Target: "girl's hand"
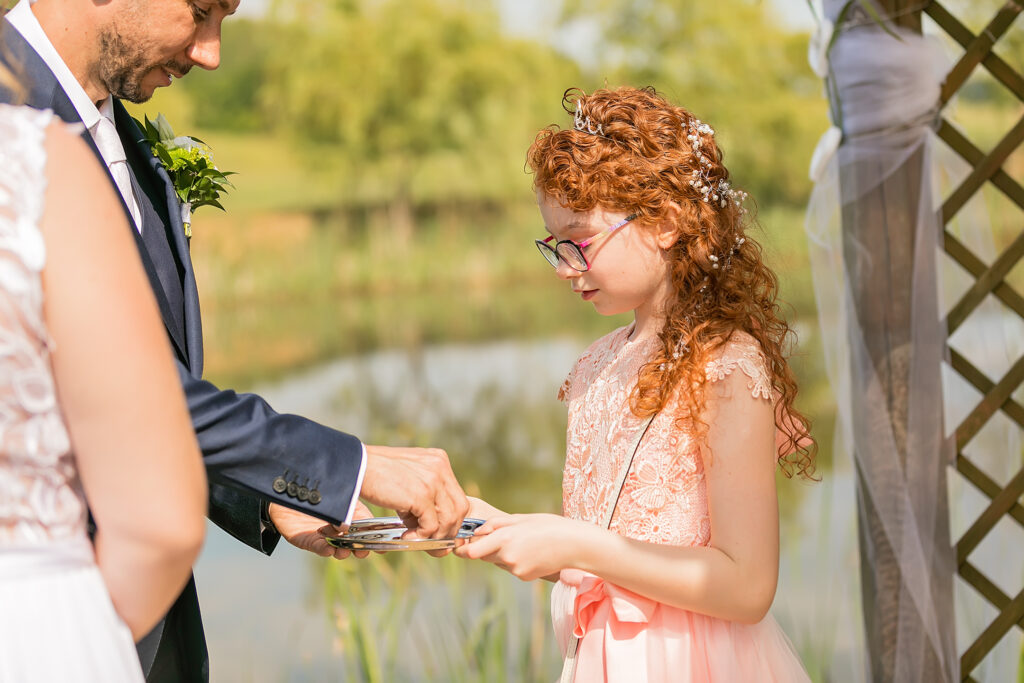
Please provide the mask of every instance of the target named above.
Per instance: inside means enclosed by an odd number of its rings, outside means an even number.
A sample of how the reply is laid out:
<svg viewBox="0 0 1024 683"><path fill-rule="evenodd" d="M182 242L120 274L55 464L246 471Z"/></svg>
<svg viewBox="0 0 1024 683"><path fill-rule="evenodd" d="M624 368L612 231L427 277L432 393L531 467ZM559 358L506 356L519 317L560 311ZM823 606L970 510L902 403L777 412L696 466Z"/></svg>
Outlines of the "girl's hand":
<svg viewBox="0 0 1024 683"><path fill-rule="evenodd" d="M524 515L510 515L494 518L478 529L470 542L455 550L457 556L469 559L481 559L492 563L525 581L553 575L565 568L572 567L581 551L599 528L594 525L551 514L528 514Z"/></svg>
<svg viewBox="0 0 1024 683"><path fill-rule="evenodd" d="M467 496L470 506L466 517L487 520L501 516L506 516L506 513L493 506L481 499L471 496Z"/></svg>

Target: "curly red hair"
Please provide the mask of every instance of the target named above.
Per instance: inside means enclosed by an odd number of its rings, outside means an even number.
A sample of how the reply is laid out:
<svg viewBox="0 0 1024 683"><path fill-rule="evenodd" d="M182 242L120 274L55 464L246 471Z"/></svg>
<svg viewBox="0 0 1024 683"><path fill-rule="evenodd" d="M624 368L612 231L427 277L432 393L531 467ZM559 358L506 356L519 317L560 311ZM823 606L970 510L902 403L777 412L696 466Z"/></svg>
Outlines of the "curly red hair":
<svg viewBox="0 0 1024 683"><path fill-rule="evenodd" d="M777 400L776 427L786 436L777 455L782 472L813 478L817 446L809 433L809 421L793 406L799 388L786 359L791 331L777 303L778 281L764 262L761 246L745 234L750 214L727 196L708 202L699 189L706 183L717 189L730 178L721 153L709 128L701 128L694 114L667 101L652 88L624 87L587 93L575 88L566 91L562 103L567 112L590 122L595 133L552 125L540 132L528 151L528 164L534 173L534 188L572 211L585 212L598 208L638 214L637 224L652 226L673 222L679 235L669 250L674 297L667 303L659 353L642 367L630 400L632 412L642 418L662 410L681 385L691 389L680 393L686 423L691 415L699 438L706 438L707 426L701 418L706 406L706 364L714 350L726 343L737 330L748 333L761 345Z"/></svg>

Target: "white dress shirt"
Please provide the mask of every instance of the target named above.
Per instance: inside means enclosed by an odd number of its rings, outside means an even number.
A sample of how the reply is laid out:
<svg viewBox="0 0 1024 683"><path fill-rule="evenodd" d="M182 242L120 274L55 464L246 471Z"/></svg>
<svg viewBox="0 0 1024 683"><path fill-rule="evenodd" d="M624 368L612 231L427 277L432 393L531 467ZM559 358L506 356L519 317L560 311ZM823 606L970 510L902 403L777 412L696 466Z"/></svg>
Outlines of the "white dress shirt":
<svg viewBox="0 0 1024 683"><path fill-rule="evenodd" d="M116 135L103 134L97 140L97 132L101 125L101 116L109 121L108 131L113 129L113 106L112 97L108 96L101 106L102 112L90 98L58 53L31 10L31 1L21 0L5 17L36 52L50 69L69 98L100 151L130 212L137 230L141 231L141 212L128 178L125 153L120 140Z"/></svg>

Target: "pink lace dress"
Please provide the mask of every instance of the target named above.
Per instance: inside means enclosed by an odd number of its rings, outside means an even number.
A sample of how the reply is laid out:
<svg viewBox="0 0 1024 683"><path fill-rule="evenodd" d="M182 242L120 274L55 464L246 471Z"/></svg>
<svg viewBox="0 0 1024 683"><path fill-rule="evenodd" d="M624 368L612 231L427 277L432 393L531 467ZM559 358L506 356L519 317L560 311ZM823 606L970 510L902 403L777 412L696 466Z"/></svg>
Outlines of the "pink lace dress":
<svg viewBox="0 0 1024 683"><path fill-rule="evenodd" d="M714 683L809 680L788 639L770 616L753 626L732 622L669 606L636 594L579 570L565 570L552 590L552 614L556 636L564 655L573 633L580 637L575 681L585 683L600 681ZM630 325L599 339L581 357L563 385L560 396L568 405L567 456L563 479L563 511L566 516L600 524L615 496L615 482L643 422L629 411L628 398L641 366L650 356L658 339L629 341ZM617 533L646 542L693 547L710 545L712 536L703 463L689 433L674 426L673 410L664 410L654 418L632 464L610 526ZM748 387L755 397L772 400L772 391L764 360L756 341L748 335L736 334L707 366L708 380L721 380L738 370L749 378Z"/></svg>
<svg viewBox="0 0 1024 683"><path fill-rule="evenodd" d="M44 241L38 227L46 184L45 130L53 114L0 104L0 683L35 681L143 682L142 672L128 628L114 610L86 532L86 504L67 430L58 403L50 362L51 342L42 315L44 295L41 276L46 257Z"/></svg>

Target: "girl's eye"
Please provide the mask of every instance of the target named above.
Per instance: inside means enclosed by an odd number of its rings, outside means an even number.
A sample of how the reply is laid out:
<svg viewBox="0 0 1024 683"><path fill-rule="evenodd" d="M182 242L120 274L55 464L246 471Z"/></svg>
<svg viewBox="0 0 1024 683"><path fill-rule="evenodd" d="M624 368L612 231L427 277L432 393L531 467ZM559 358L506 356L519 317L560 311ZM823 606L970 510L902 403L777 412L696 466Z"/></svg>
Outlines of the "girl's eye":
<svg viewBox="0 0 1024 683"><path fill-rule="evenodd" d="M202 22L209 16L210 10L193 3L191 7L194 18L197 22Z"/></svg>

